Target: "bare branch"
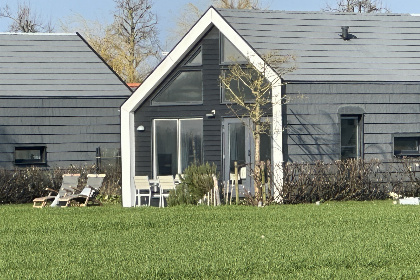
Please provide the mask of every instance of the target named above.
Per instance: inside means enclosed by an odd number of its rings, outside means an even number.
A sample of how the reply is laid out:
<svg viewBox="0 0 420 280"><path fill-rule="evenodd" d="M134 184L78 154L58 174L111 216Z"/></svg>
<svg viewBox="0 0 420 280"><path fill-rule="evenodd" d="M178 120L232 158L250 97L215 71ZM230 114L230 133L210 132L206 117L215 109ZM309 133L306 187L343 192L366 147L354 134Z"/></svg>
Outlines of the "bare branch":
<svg viewBox="0 0 420 280"><path fill-rule="evenodd" d="M54 28L50 20L46 22L42 19L41 15L32 9L30 2L19 2L18 7L16 13L13 13L8 5L3 6L5 7L0 7L0 18L7 18L13 21L9 26L9 30L7 31L14 32L31 33L42 32L46 32L50 33L54 31Z"/></svg>

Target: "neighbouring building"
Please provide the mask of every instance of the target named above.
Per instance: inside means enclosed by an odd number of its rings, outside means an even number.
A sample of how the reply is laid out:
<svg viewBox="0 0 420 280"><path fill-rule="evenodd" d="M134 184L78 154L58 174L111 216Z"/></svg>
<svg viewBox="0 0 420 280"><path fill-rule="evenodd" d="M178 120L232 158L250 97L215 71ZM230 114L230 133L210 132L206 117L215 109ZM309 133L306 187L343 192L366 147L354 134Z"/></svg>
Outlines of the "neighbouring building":
<svg viewBox="0 0 420 280"><path fill-rule="evenodd" d="M79 34L28 34L0 33L0 167L10 169L22 166L67 167L71 164L75 165L92 164L96 163L97 150L119 156L120 142L120 106L132 93L129 87L116 75Z"/></svg>
<svg viewBox="0 0 420 280"><path fill-rule="evenodd" d="M399 156L420 156L420 17L404 14L368 14L270 11L258 10L224 10L211 7L124 104L121 109L123 187L123 205L129 207L135 204L133 175L155 176L180 173L192 161L215 162L223 180L229 179L233 161L253 165L252 138L248 130L226 105L227 99L219 78L221 72L234 62L251 63L258 68L263 64L262 57L270 53L295 56L296 70L279 78L280 69L274 64L266 72L266 78L273 83L272 95L286 97L288 102L282 104L273 99L273 109L266 115L272 124L272 137L263 138L263 157L271 159L274 166L279 167L285 162L331 161L349 158L380 159L386 161ZM242 178L244 184L252 185L248 169ZM282 176L280 168L273 171L281 183Z"/></svg>

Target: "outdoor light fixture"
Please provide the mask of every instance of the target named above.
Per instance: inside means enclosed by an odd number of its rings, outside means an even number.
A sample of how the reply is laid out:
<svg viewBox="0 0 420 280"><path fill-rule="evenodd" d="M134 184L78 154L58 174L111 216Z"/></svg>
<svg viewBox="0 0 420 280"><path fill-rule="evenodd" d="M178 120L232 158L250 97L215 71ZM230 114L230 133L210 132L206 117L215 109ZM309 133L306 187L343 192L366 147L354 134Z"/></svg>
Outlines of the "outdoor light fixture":
<svg viewBox="0 0 420 280"><path fill-rule="evenodd" d="M141 125L137 127L137 131L143 132L144 130L145 132L145 127L142 125Z"/></svg>
<svg viewBox="0 0 420 280"><path fill-rule="evenodd" d="M215 110L212 110L211 113L206 114L206 117L209 118L215 118L216 112Z"/></svg>

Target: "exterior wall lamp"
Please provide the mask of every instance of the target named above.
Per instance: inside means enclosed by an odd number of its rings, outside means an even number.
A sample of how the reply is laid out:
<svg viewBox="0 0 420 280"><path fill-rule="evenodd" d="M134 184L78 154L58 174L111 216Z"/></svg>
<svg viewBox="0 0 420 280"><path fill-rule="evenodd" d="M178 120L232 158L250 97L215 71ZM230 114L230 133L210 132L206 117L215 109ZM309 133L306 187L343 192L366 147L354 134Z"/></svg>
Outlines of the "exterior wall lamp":
<svg viewBox="0 0 420 280"><path fill-rule="evenodd" d="M140 132L144 132L145 131L145 127L143 125L139 125L141 126L138 126L136 130Z"/></svg>

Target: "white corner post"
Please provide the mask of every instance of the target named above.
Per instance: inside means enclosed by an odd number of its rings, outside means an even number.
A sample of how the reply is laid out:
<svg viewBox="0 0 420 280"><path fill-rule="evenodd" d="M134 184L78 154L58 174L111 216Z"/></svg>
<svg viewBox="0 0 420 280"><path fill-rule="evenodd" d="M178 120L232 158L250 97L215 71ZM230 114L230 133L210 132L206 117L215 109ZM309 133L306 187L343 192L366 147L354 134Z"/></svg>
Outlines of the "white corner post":
<svg viewBox="0 0 420 280"><path fill-rule="evenodd" d="M134 113L132 112L121 109L121 153L122 175L122 201L123 207L130 207L134 206L135 202L135 190L134 186L135 160L134 156L135 154L135 139L134 135L135 131L134 126Z"/></svg>
<svg viewBox="0 0 420 280"><path fill-rule="evenodd" d="M274 183L274 198L277 203L282 203L283 201L282 193L283 183L283 153L282 140L283 136L282 113L282 82L279 78L273 85L272 89L273 93L272 97L273 107L273 137L272 141L273 145L272 165L273 175L274 175L272 179Z"/></svg>

